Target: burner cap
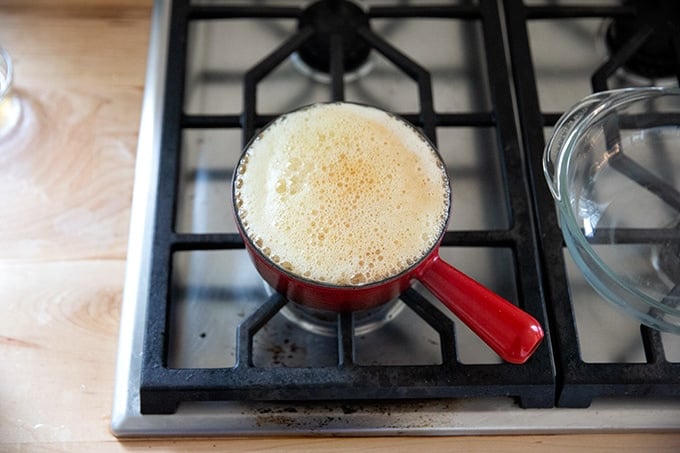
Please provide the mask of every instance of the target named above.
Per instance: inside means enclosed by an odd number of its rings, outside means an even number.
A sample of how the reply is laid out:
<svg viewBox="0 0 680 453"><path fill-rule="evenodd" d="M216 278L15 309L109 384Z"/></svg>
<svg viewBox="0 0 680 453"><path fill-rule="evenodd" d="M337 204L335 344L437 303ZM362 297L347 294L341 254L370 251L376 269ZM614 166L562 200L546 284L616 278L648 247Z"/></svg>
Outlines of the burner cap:
<svg viewBox="0 0 680 453"><path fill-rule="evenodd" d="M619 17L613 20L606 33L606 41L610 52L614 53L621 49L638 31L642 26L648 24L652 26L653 30L651 34L637 51L626 62L623 67L627 70L640 76L651 79L664 78L674 76L679 63L672 43L673 35L680 33L680 3L670 0L658 0L647 2L633 1L624 3L635 5L638 13L634 16Z"/></svg>
<svg viewBox="0 0 680 453"><path fill-rule="evenodd" d="M298 50L299 58L311 68L318 71L328 73L330 72L330 37L337 33L342 39L344 69L348 72L356 70L367 61L371 50L370 46L357 35L356 30L361 27L369 27L369 18L365 11L357 5L347 0L322 0L312 4L303 11L298 26L299 30L311 26L315 32L314 36Z"/></svg>

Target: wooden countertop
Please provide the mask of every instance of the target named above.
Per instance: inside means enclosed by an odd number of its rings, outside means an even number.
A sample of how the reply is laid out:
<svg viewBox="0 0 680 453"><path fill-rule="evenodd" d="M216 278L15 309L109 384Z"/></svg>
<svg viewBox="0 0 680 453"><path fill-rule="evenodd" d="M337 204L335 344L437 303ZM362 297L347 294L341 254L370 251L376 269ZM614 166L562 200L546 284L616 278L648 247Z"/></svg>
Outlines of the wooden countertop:
<svg viewBox="0 0 680 453"><path fill-rule="evenodd" d="M680 434L625 433L612 435L510 436L442 438L282 438L118 441L109 431L116 349L124 273L136 143L144 81L151 6L149 0L99 0L95 1L3 0L0 4L0 44L10 50L15 62L15 92L23 105L24 119L12 135L0 139L0 298L0 451L195 451L246 450L338 451L355 448L383 451L410 449L477 451L572 451L578 449L680 452Z"/></svg>

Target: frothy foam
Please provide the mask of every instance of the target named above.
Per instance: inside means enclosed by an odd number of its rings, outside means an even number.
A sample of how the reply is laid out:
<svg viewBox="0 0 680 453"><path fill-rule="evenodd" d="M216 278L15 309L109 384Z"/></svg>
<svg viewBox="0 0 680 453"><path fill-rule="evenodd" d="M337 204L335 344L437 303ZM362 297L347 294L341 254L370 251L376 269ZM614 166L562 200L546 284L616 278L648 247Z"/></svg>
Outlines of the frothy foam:
<svg viewBox="0 0 680 453"><path fill-rule="evenodd" d="M248 237L274 263L292 273L319 282L340 285L361 285L382 280L404 271L430 251L445 225L449 207L449 188L445 168L429 144L407 124L377 109L353 104L322 104L296 111L280 118L266 129L250 146L239 163L234 184L237 214Z"/></svg>

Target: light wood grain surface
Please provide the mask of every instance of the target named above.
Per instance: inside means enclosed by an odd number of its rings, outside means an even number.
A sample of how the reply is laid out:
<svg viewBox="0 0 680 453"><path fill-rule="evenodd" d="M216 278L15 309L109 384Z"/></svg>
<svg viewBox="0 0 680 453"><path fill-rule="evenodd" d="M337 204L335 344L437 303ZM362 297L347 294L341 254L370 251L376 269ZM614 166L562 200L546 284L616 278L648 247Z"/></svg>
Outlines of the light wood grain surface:
<svg viewBox="0 0 680 453"><path fill-rule="evenodd" d="M353 449L380 451L426 449L430 451L573 451L577 449L605 451L680 451L679 434L626 433L611 435L575 435L433 438L331 438L177 439L118 441L109 431L116 347L125 262L134 163L145 68L151 6L149 0L37 1L1 0L0 5L0 43L13 54L16 67L15 93L22 103L24 118L12 135L0 140L0 367L0 451L277 451L343 451Z"/></svg>

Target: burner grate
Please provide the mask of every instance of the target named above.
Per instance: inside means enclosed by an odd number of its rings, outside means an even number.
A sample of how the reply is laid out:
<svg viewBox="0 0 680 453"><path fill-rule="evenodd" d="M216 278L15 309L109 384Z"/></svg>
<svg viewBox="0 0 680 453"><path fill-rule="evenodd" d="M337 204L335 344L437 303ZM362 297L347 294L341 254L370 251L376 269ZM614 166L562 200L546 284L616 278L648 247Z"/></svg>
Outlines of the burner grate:
<svg viewBox="0 0 680 453"><path fill-rule="evenodd" d="M630 7L630 13L614 17L607 31L606 42L613 56L593 75L593 84L598 92L606 85L606 78L619 68L624 68L634 74L649 79L680 77L680 40L678 36L680 29L680 10L677 3L670 0L641 1L630 0L623 3Z"/></svg>
<svg viewBox="0 0 680 453"><path fill-rule="evenodd" d="M243 144L247 143L257 130L272 119L274 115L259 115L256 110L257 87L274 69L313 37L314 30L303 26L269 55L244 74L243 111L241 115L190 115L183 111L188 26L191 21L249 18L299 18L304 10L289 7L195 6L179 1L173 4L168 54L174 57L167 68L158 193L146 323L140 387L141 413L146 414L173 413L182 401L262 400L274 401L427 399L448 397L461 398L500 396L516 397L521 407L552 407L555 402L555 373L536 254L530 199L525 171L520 153L498 9L496 1L482 1L473 6L385 6L367 10L369 20L392 17L437 18L441 20L476 21L482 26L493 111L462 112L436 112L433 103L430 72L367 27L356 30L358 37L418 83L419 112L401 112L402 116L424 131L435 144L439 127L494 128L496 135L500 162L507 193L506 204L512 220L509 228L446 232L442 247L498 248L510 250L513 257L519 305L539 320L546 329L547 338L528 362L522 366L507 364L463 364L457 359L453 322L416 289L409 290L400 298L440 335L442 363L435 365L358 365L354 353L353 314L339 314L337 320L337 366L257 368L253 359L253 338L287 302L279 296L272 296L239 326L235 366L219 368L172 368L168 366L169 315L172 298L173 254L186 251L243 249L243 243L236 233L177 233L174 227L178 202L178 183L183 129L241 129ZM344 99L343 39L338 35L329 40L330 74L329 98L336 100Z"/></svg>
<svg viewBox="0 0 680 453"><path fill-rule="evenodd" d="M588 407L593 398L607 396L667 397L680 395L680 364L667 361L661 334L645 326L640 327L644 356L644 363L588 363L582 359L574 310L571 299L564 256L564 245L553 200L543 178L542 156L545 145L544 126L554 126L561 114L542 112L539 103L537 85L527 28L529 21L544 19L600 18L605 19L628 17L636 13L636 9L630 5L614 6L601 6L597 5L572 7L544 6L525 6L521 0L510 0L504 3L514 79L528 168L533 189L546 290L546 297L551 325L553 345L558 373L557 405L561 407ZM641 45L646 35L637 34L599 68L593 68L592 91L607 89L607 79L630 58L635 47ZM649 230L643 233L629 230L616 232L622 241L649 241ZM636 173L629 166L621 170L631 174Z"/></svg>

